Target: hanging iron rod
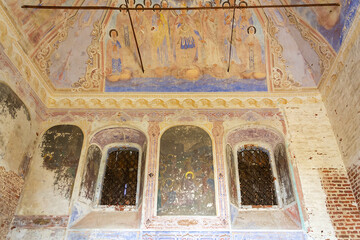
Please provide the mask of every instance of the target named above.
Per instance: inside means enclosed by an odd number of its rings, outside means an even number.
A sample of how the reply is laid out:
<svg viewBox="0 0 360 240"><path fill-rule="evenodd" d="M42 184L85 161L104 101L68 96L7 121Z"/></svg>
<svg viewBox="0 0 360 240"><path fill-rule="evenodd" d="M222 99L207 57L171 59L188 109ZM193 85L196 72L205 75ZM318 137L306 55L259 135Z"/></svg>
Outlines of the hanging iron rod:
<svg viewBox="0 0 360 240"><path fill-rule="evenodd" d="M198 7L177 7L155 8L151 7L151 8L146 7L142 8L126 7L121 7L99 6L51 6L29 5L22 5L21 8L42 9L54 9L75 10L129 10L134 11L132 10L144 11L153 10L151 11L158 10L164 11L175 10L195 10L228 9L235 9L233 8L242 9L268 8L286 8L295 7L293 8L302 7L315 7L336 6L340 6L340 3L321 3L317 4L296 4L280 5L282 4L276 5L264 5L242 6L232 6Z"/></svg>
<svg viewBox="0 0 360 240"><path fill-rule="evenodd" d="M128 0L126 0L126 5L129 18L129 19L131 26L135 42L139 58L140 62L140 64L143 74L144 72L144 68L141 55L137 39L135 31L133 24L133 23L130 11L128 8Z"/></svg>

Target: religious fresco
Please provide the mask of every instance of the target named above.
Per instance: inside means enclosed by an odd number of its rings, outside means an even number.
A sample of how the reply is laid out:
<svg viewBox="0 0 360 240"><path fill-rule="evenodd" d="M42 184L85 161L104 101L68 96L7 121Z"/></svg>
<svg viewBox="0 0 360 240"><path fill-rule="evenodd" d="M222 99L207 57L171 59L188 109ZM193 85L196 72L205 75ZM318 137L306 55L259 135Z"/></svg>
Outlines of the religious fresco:
<svg viewBox="0 0 360 240"><path fill-rule="evenodd" d="M238 10L234 23L234 29L231 55L230 59L231 63L230 72L227 72L229 58L232 21L232 11L219 10L203 11L161 11L159 7L184 7L185 5L177 1L161 2L147 0L144 2L146 7L154 7L154 11L141 11L141 3L130 1L129 6L137 6L140 10L132 12L132 16L140 51L144 65L145 73L142 72L127 11L113 12L108 20L102 41L106 83L105 84L105 92L206 92L229 91L267 91L266 79L265 44L263 29L255 14L249 10ZM221 3L216 0L215 5L229 6L229 2ZM198 6L209 6L210 3L198 2Z"/></svg>
<svg viewBox="0 0 360 240"><path fill-rule="evenodd" d="M81 187L81 195L86 198L92 201L94 200L94 198L96 187L96 182L98 177L100 166L102 156L102 152L98 146L94 145L90 145L88 149L86 160L86 166L83 177Z"/></svg>
<svg viewBox="0 0 360 240"><path fill-rule="evenodd" d="M230 145L228 143L226 146L226 156L227 164L228 180L228 184L230 196L230 202L236 206L238 206L239 208L238 195L236 185L237 180L236 179L236 171L235 162L233 151Z"/></svg>
<svg viewBox="0 0 360 240"><path fill-rule="evenodd" d="M41 149L41 156L43 160L42 166L46 169L55 173L54 183L54 189L66 198L70 199L76 174L81 152L83 140L83 133L79 127L71 125L59 125L51 128L44 133L40 147Z"/></svg>
<svg viewBox="0 0 360 240"><path fill-rule="evenodd" d="M296 200L294 195L292 183L290 178L290 174L287 157L286 150L284 144L281 143L276 146L274 150L274 154L277 172L279 185L281 190L281 197L283 201L284 205L288 204Z"/></svg>
<svg viewBox="0 0 360 240"><path fill-rule="evenodd" d="M157 215L161 216L166 215L190 215L209 216L216 214L215 201L214 169L213 165L212 142L210 137L205 131L198 127L194 126L177 126L169 129L162 135L160 142L159 176L158 181Z"/></svg>
<svg viewBox="0 0 360 240"><path fill-rule="evenodd" d="M334 0L330 2L341 3L341 7L327 6L329 7L302 8L295 8L295 11L299 13L311 26L322 34L325 39L329 42L336 52L338 52L345 37L352 23L355 16L360 3L358 0ZM314 3L324 3L327 1L321 0L290 0L289 3L294 4L305 3L309 4Z"/></svg>
<svg viewBox="0 0 360 240"><path fill-rule="evenodd" d="M145 71L141 71L140 62L128 16L127 11L85 11L22 9L21 4L27 4L79 6L95 5L118 6L126 2L122 0L66 0L56 1L44 0L38 3L28 0L17 1L13 0L2 0L2 4L16 25L19 32L23 37L19 42L24 50L34 62L45 79L56 89L62 91L125 92L239 92L288 90L316 87L321 77L329 68L332 61L323 66L327 51L316 47L316 53L309 53L310 46L305 47L299 38L307 40L308 32L301 36L287 26L282 29L276 37L281 40L280 45L292 49L277 53L271 50L279 49L275 42L264 37L265 24L270 24L268 11L236 10L233 41L230 59L231 67L228 71L232 10L186 11L161 11L160 7L206 6L229 6L231 2L217 0L212 2L200 1L183 1L137 0L128 2L130 7L138 7L139 11L133 11L132 16ZM295 13L308 22L312 35L317 35L321 41L323 36L335 50L332 54L339 50L353 21L359 5L359 1L351 0L333 0L341 3L342 7L295 8L285 13ZM270 67L283 69L281 55L287 61L286 66L302 66L288 69L288 74ZM295 0L281 0L273 2L300 4ZM303 3L323 3L323 0L302 0ZM154 7L154 11L141 11L142 6ZM271 54L279 56L279 61L269 62L272 58ZM294 35L295 41L284 36L285 32ZM260 4L268 4L270 1L261 0ZM285 79L277 79L277 75L281 75ZM272 71L272 76L267 75Z"/></svg>

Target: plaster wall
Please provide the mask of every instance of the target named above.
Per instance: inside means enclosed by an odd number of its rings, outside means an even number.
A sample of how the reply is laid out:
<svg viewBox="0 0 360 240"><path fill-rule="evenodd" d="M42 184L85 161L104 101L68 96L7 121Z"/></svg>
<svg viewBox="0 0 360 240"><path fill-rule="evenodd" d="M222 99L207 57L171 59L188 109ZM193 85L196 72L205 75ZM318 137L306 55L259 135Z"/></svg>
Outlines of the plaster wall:
<svg viewBox="0 0 360 240"><path fill-rule="evenodd" d="M32 154L34 137L36 138L34 123L31 118L30 112L25 105L12 89L8 85L3 82L0 82L0 187L0 238L5 237L8 230L20 196L24 182L24 180Z"/></svg>
<svg viewBox="0 0 360 240"><path fill-rule="evenodd" d="M31 175L39 175L42 179L28 178L27 186L37 186L40 193L34 193L32 187L26 188L14 222L14 229L8 234L13 239L31 239L36 235L38 239L46 239L50 231L54 239L61 239L65 236L69 239L95 239L107 236L111 239L129 235L144 239L157 239L167 236L171 239L188 234L192 236L210 236L205 221L209 226L222 232L216 232L211 239L217 239L222 235L225 239L256 236L256 228L260 229L262 225L254 221L251 233L245 230L239 231L231 227L231 221L226 183L219 177L216 183L216 195L217 217L210 219L195 216L196 221L183 217L155 216L156 204L152 204L149 200L154 199L156 182L147 177L145 184L145 195L142 204L141 227L114 226L107 230L89 229L84 226L75 229L76 223L92 212L88 202L80 202L81 182L86 163L86 154L92 136L101 130L115 126L128 127L140 130L147 136L149 144L145 176L152 172L156 177L160 136L169 127L182 124L199 126L209 133L213 140L215 175L219 176L225 170L225 135L236 128L253 126L275 129L285 135L285 144L291 166L292 178L296 185L297 194L296 202L300 207L292 210L294 215L299 217L300 226L298 231L266 234L267 228L263 229L262 236L270 236L270 239L302 239L307 235L313 239L341 239L336 223L336 218L343 218L347 212L332 213L328 203L338 197L328 192L332 180L342 174L345 170L332 128L322 102L314 98L312 103L292 103L274 108L265 109L199 110L157 110L145 109L141 110L77 111L49 111L47 121L42 122L40 132L44 132L52 126L60 124L72 124L80 127L84 134L84 142L71 198L65 205L60 198L55 197L55 190L50 186L55 175L45 171L41 163L42 158L36 159L31 164ZM356 222L359 216L354 213L352 221ZM115 210L114 214L121 218L121 212ZM345 176L344 189L349 179ZM45 191L40 191L44 185L48 185ZM195 229L202 232L188 232ZM103 219L102 225L106 224L106 218ZM348 195L352 196L351 189ZM243 216L247 212L241 212ZM131 228L131 234L127 231ZM86 223L89 219L81 223Z"/></svg>

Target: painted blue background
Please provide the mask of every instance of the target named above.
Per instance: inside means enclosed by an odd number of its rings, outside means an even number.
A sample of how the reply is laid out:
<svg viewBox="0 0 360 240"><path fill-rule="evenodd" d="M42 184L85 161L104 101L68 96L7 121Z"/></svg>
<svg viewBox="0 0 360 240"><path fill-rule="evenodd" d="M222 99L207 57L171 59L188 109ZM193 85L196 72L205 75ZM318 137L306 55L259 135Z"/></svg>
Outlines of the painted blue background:
<svg viewBox="0 0 360 240"><path fill-rule="evenodd" d="M266 80L240 79L233 78L225 79L219 79L209 76L205 76L196 81L192 81L181 79L177 79L173 77L159 78L136 78L124 81L112 82L106 81L105 91L108 92L238 92L267 91Z"/></svg>

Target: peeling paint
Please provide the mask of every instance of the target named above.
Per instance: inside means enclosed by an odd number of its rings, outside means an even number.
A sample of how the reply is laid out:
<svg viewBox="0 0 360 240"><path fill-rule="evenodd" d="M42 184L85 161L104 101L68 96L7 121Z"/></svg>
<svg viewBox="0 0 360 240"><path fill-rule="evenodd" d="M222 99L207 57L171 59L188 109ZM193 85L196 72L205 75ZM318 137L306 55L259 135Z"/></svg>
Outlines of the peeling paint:
<svg viewBox="0 0 360 240"><path fill-rule="evenodd" d="M72 189L77 169L83 142L83 134L79 127L69 125L59 125L51 128L43 135L43 139L41 145L41 156L43 159L43 167L46 169L55 173L54 188L61 193L64 197L69 198L71 197Z"/></svg>

